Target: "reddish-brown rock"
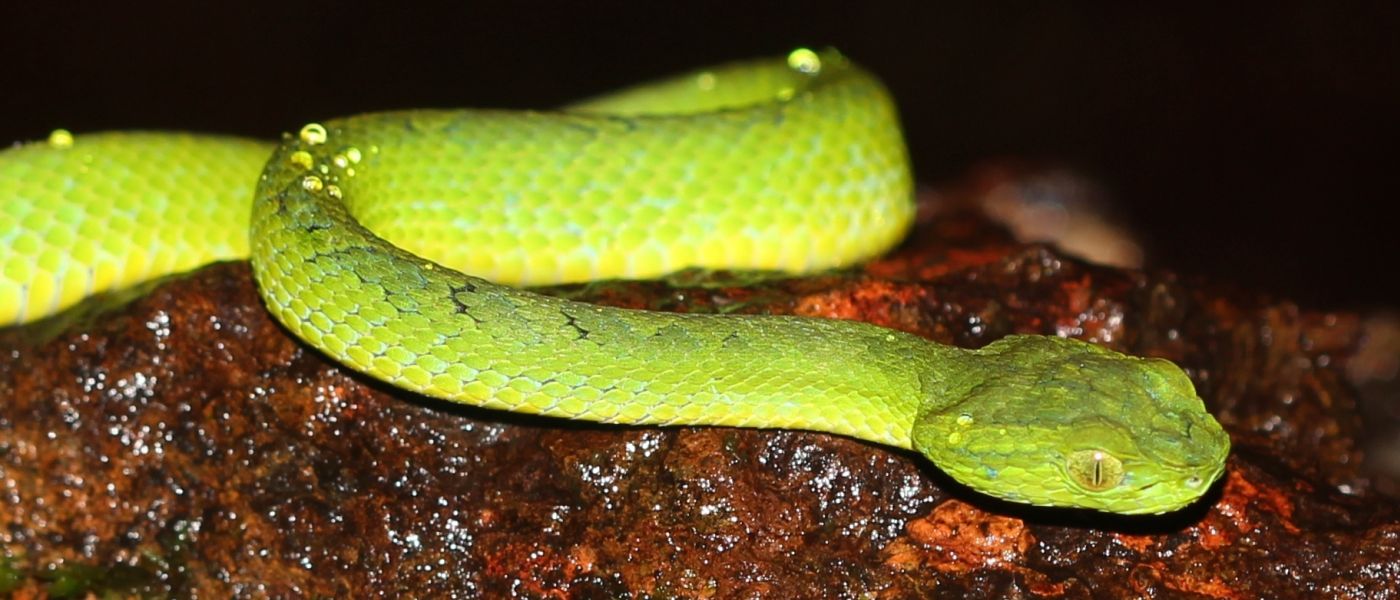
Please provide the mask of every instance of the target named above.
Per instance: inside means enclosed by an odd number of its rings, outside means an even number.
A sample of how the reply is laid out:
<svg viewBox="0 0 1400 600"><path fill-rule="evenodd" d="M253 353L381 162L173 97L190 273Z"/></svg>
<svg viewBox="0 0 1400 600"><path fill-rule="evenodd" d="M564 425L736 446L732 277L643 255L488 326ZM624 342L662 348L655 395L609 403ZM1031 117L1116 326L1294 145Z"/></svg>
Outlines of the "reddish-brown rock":
<svg viewBox="0 0 1400 600"><path fill-rule="evenodd" d="M1131 353L1167 357L1187 368L1236 444L1226 479L1202 506L1162 518L1130 518L1016 507L961 491L915 455L829 435L736 429L611 427L534 418L445 404L394 391L337 367L283 332L260 307L245 263L220 264L168 280L126 306L88 304L68 321L0 332L0 540L8 560L0 566L0 586L26 597L88 590L184 597L429 596L560 598L639 597L1399 598L1400 514L1364 468L1362 421L1342 370L1358 338L1356 317L1308 313L1290 305L1177 277L1088 266L1039 245L1020 245L971 213L926 210L906 245L861 271L738 288L613 284L571 290L580 298L616 305L692 311L784 312L872 321L950 343L976 347L1013 332L1058 333L1094 340Z"/></svg>

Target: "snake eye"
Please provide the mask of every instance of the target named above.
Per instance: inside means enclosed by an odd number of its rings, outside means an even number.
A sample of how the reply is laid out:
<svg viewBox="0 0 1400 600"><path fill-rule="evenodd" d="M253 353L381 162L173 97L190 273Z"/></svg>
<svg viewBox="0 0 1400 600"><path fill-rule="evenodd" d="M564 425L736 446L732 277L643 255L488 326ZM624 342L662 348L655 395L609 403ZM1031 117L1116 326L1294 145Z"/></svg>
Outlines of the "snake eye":
<svg viewBox="0 0 1400 600"><path fill-rule="evenodd" d="M1068 472L1077 484L1091 491L1102 491L1115 486L1123 480L1124 472L1121 461L1107 452L1100 450L1080 450L1069 455L1066 466Z"/></svg>

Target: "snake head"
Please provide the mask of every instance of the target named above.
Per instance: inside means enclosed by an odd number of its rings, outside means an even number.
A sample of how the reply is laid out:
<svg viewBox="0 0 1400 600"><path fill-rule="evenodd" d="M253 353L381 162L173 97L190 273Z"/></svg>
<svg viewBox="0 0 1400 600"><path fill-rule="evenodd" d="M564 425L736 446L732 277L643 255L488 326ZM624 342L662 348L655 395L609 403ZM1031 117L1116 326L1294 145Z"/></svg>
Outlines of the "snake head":
<svg viewBox="0 0 1400 600"><path fill-rule="evenodd" d="M950 396L929 399L920 410L912 434L914 447L956 480L981 493L1019 503L1087 509L1126 514L1158 514L1183 508L1199 498L1223 472L1229 448L1228 436L1206 410L1185 372L1168 360L1131 357L1082 341L1042 336L1011 336L971 353L967 379L946 382Z"/></svg>

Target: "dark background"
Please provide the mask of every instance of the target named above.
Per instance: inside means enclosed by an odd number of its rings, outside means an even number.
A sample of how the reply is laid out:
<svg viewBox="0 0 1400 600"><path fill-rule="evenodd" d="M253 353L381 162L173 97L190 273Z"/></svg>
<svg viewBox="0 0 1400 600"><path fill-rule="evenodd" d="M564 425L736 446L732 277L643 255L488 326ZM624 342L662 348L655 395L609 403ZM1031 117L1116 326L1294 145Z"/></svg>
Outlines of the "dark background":
<svg viewBox="0 0 1400 600"><path fill-rule="evenodd" d="M271 137L308 121L369 110L426 106L545 107L649 77L729 59L784 53L799 45L834 45L884 78L900 103L920 180L944 181L989 158L1022 157L1070 166L1100 181L1149 240L1149 264L1259 288L1324 309L1399 305L1394 179L1400 118L1400 19L1390 6L1296 1L1170 9L1073 2L1027 8L977 7L932 2L677 3L668 1L447 3L390 7L247 0L236 3L89 3L80 6L14 2L0 10L0 141L43 138L51 129L183 128Z"/></svg>

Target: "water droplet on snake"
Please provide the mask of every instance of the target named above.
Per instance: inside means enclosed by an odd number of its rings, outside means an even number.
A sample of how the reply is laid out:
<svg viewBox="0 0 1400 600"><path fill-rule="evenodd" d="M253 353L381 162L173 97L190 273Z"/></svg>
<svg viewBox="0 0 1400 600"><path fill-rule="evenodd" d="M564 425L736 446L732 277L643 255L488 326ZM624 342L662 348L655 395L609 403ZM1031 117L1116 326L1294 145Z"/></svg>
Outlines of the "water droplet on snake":
<svg viewBox="0 0 1400 600"><path fill-rule="evenodd" d="M50 134L47 141L50 146L56 148L65 149L71 147L75 141L74 135L69 131L65 129L55 129Z"/></svg>
<svg viewBox="0 0 1400 600"><path fill-rule="evenodd" d="M327 139L328 135L324 126L318 123L310 123L301 128L299 133L299 137L301 141L309 145L318 145L324 143Z"/></svg>
<svg viewBox="0 0 1400 600"><path fill-rule="evenodd" d="M800 48L791 52L787 58L787 62L790 68L799 72L810 75L815 75L819 73L822 66L820 56L815 52L806 48Z"/></svg>
<svg viewBox="0 0 1400 600"><path fill-rule="evenodd" d="M311 168L314 162L311 154L305 151L295 151L289 158L290 163L302 170L307 170Z"/></svg>
<svg viewBox="0 0 1400 600"><path fill-rule="evenodd" d="M707 72L702 72L696 78L696 85L699 90L704 91L709 91L715 88L716 82L716 77L713 73Z"/></svg>

